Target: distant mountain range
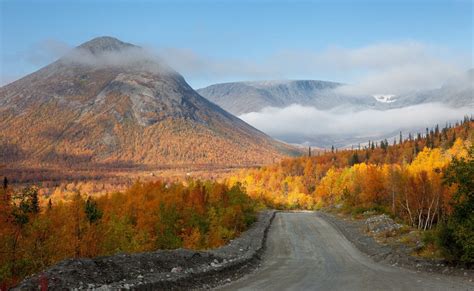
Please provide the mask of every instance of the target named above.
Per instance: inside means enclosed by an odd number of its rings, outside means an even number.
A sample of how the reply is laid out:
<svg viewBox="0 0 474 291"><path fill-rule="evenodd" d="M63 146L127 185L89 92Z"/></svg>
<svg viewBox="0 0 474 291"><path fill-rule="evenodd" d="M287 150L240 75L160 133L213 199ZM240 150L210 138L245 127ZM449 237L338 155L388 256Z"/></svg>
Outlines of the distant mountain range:
<svg viewBox="0 0 474 291"><path fill-rule="evenodd" d="M239 82L216 84L197 90L198 93L230 112L236 115L240 115L246 113L259 111L266 107L284 107L294 104L313 106L319 109L324 110L346 106L358 108L376 107L377 100L369 96L362 96L358 98L350 97L335 93L333 90L342 85L341 83L312 80L297 80L277 81L246 82Z"/></svg>
<svg viewBox="0 0 474 291"><path fill-rule="evenodd" d="M202 97L188 85L182 76L157 60L140 47L109 37L100 37L84 43L57 61L19 80L0 88L0 163L32 166L37 165L57 165L97 167L115 167L143 165L153 166L203 164L242 165L267 163L293 152L294 148L273 139Z"/></svg>
<svg viewBox="0 0 474 291"><path fill-rule="evenodd" d="M197 92L209 100L217 104L226 110L236 115L252 112L257 112L266 107L277 107L282 108L294 104L312 106L321 110L327 110L336 108L349 109L356 111L369 109L384 110L420 104L437 102L446 104L453 107L474 106L473 86L474 82L474 71L470 69L462 80L454 80L449 82L437 89L414 92L398 96L394 95L350 96L338 93L336 89L344 84L339 83L314 80L300 80L245 82L236 82L217 84L196 90Z"/></svg>
<svg viewBox="0 0 474 291"><path fill-rule="evenodd" d="M422 106L429 103L438 103L447 108L468 108L465 113L474 114L474 70L470 70L465 75L458 79L449 81L436 89L413 92L400 95L392 95L386 94L359 96L348 96L340 93L341 83L311 80L264 81L254 82L239 82L216 84L197 90L198 93L230 112L243 118L250 113L261 112L266 107L286 108L294 104L315 108L321 112L325 112L334 117L339 114L346 115L358 112L386 111L392 109L403 109L413 106ZM375 140L390 137L400 131L413 132L424 128L425 124L413 124L413 126L395 129L393 128L388 132L358 136L354 134L350 135L337 132L315 135L301 134L297 132L287 132L284 136L276 134L272 136L291 143L303 143L323 147L328 147L332 145L347 146L371 139ZM308 127L315 126L326 126L317 122L313 124L307 124ZM269 112L264 114L269 118ZM327 119L320 121L327 123ZM258 123L253 125L259 127ZM266 131L265 127L260 129ZM464 116L460 115L459 120Z"/></svg>

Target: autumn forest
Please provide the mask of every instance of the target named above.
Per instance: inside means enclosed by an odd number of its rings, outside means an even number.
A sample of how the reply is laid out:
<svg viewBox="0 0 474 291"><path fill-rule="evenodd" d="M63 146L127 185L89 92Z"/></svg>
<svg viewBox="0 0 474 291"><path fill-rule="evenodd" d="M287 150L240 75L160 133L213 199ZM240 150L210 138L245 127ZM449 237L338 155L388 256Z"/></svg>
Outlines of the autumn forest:
<svg viewBox="0 0 474 291"><path fill-rule="evenodd" d="M425 230L436 230L437 240L449 259L469 263L474 260L473 213L473 155L474 121L467 117L455 126L435 127L415 136L400 136L392 141L383 140L347 149L308 152L304 157L288 158L276 164L233 172L218 181L202 181L189 178L179 182L169 182L158 178L152 182L136 182L125 191L97 195L78 190L66 197L40 195L36 186L16 187L8 181L13 177L5 177L0 192L0 251L2 258L0 265L0 279L4 287L13 285L26 276L37 272L66 258L91 257L116 254L178 248L205 249L221 246L237 236L254 222L258 210L265 208L314 210L332 208L348 213L360 213L369 210L388 214L414 228Z"/></svg>

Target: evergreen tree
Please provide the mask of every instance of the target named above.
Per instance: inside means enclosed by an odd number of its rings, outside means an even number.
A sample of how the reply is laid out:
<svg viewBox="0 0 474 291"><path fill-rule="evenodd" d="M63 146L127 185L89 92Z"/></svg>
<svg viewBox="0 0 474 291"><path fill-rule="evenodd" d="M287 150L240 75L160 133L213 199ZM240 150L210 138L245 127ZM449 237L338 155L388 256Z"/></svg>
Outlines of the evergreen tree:
<svg viewBox="0 0 474 291"><path fill-rule="evenodd" d="M427 135L426 138L426 147L432 148L432 144L431 139L429 135Z"/></svg>
<svg viewBox="0 0 474 291"><path fill-rule="evenodd" d="M349 160L349 165L352 166L361 162L359 160L358 153L356 152L354 152L351 156Z"/></svg>
<svg viewBox="0 0 474 291"><path fill-rule="evenodd" d="M386 152L389 146L387 139L384 140L380 142L382 143L380 144L381 148L385 151L383 152Z"/></svg>
<svg viewBox="0 0 474 291"><path fill-rule="evenodd" d="M102 212L98 207L97 202L91 199L93 198L89 197L88 198L85 204L85 213L88 220L90 224L92 224L96 222L102 218Z"/></svg>
<svg viewBox="0 0 474 291"><path fill-rule="evenodd" d="M9 181L8 180L6 176L5 176L3 180L3 189L6 190L7 190Z"/></svg>
<svg viewBox="0 0 474 291"><path fill-rule="evenodd" d="M32 213L36 214L39 213L40 209L39 205L38 192L36 188L33 188L31 194L31 209Z"/></svg>

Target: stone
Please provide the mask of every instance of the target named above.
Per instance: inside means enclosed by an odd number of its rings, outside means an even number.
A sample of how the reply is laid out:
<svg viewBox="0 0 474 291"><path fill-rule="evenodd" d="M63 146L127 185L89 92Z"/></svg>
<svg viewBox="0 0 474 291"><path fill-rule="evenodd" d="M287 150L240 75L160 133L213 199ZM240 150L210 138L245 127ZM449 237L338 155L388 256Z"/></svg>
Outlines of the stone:
<svg viewBox="0 0 474 291"><path fill-rule="evenodd" d="M373 233L378 233L383 232L392 231L400 229L403 225L395 223L388 215L384 214L380 215L378 215L370 217L366 219L365 223L367 230Z"/></svg>
<svg viewBox="0 0 474 291"><path fill-rule="evenodd" d="M178 266L179 267L175 267L171 269L171 272L174 273L178 273L182 272L182 268Z"/></svg>

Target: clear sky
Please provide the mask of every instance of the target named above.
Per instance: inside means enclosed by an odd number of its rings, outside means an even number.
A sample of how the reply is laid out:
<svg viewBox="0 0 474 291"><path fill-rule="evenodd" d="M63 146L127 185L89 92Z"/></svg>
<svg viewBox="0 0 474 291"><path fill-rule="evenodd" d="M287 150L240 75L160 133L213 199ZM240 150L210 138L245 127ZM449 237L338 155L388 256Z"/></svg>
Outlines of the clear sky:
<svg viewBox="0 0 474 291"><path fill-rule="evenodd" d="M289 78L321 79L348 82L362 81L357 77L362 73L393 71L394 64L387 65L385 59L393 58L389 52L395 49L394 55L404 64L428 55L429 60L419 66L443 63L439 70L445 70L446 66L467 69L473 67L473 1L463 1L300 1L90 1L84 0L50 1L1 0L0 50L1 56L1 85L33 71L57 58L64 46L76 46L94 37L106 35L168 53L180 71L194 88L217 82L246 79ZM321 59L335 61L337 69ZM377 55L376 61L370 59L371 55ZM302 56L307 56L310 61L306 62Z"/></svg>

